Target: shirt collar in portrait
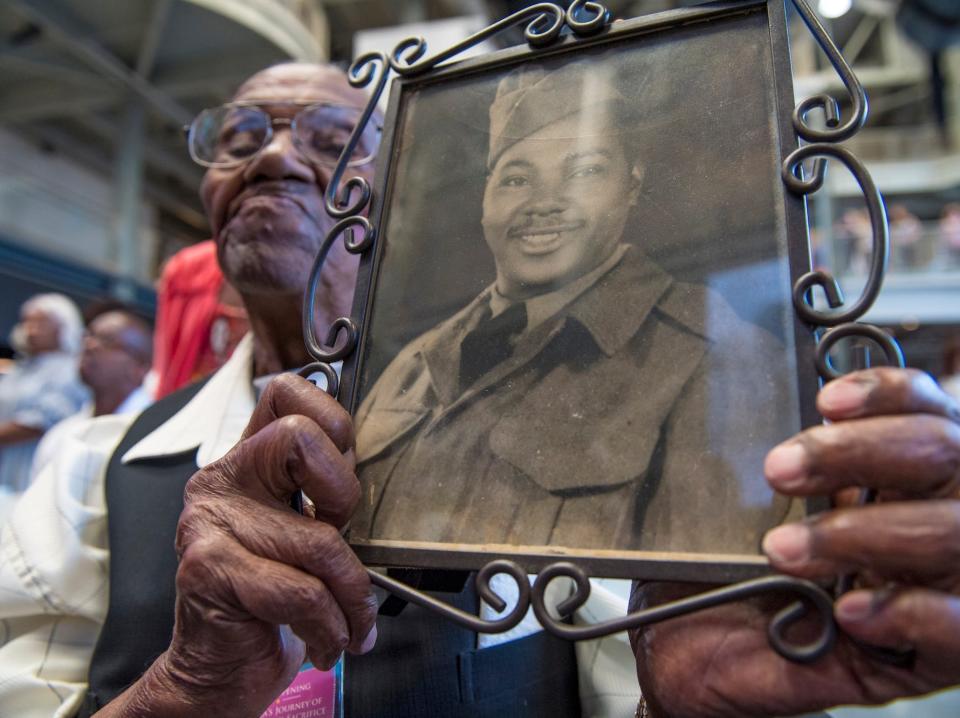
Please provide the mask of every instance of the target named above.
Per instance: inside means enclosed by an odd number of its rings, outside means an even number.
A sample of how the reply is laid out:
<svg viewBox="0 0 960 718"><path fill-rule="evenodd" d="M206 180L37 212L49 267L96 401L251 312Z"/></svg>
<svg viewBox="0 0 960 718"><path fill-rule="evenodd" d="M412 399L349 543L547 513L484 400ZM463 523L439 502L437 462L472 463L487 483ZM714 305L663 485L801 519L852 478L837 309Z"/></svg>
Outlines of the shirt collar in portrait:
<svg viewBox="0 0 960 718"><path fill-rule="evenodd" d="M553 291L525 299L527 318L526 332L531 330L553 316L577 297L596 283L598 279L619 263L624 254L628 249L628 245L620 244L608 258L594 269L575 280ZM501 294L494 283L491 288L490 305L492 316L495 317L507 309L514 302Z"/></svg>
<svg viewBox="0 0 960 718"><path fill-rule="evenodd" d="M646 257L642 251L630 245L623 245L622 256L615 252L612 267L599 268L584 278L583 284L560 300L560 311L554 311L553 315L541 318L541 325L532 329L528 326L517 346L543 345L550 334L547 329L559 330L560 324L553 321L554 317L569 318L583 326L601 351L610 357L621 349L638 330L654 308L661 305L666 297L667 305L676 303L668 297L670 288L674 283L671 276ZM427 368L426 376L442 405L448 405L462 397L459 385L460 344L466 333L476 327L492 297L492 288L488 287L461 311L422 336L411 345L411 351L422 359ZM411 390L392 398L390 409L396 411L419 411L421 397ZM510 364L523 363L523 357L518 355L511 358ZM679 314L673 308L664 308L669 315ZM686 325L688 318L678 315L678 321ZM541 341L526 342L539 336ZM586 291L594 286L600 291ZM537 352L520 352L530 356ZM536 309L547 311L545 306Z"/></svg>

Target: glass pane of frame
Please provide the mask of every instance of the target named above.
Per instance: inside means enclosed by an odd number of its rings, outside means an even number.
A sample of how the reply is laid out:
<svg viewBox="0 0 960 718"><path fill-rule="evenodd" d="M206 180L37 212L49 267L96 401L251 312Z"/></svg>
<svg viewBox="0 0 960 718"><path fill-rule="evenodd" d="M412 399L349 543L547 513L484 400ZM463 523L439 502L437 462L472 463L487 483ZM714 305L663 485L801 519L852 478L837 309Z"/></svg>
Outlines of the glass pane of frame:
<svg viewBox="0 0 960 718"><path fill-rule="evenodd" d="M682 10L666 21L647 18L618 24L598 40L566 40L546 51L513 50L397 82L391 97L372 219L379 229L375 257L367 259L356 302L364 318L358 365L347 366L345 400L355 414L363 499L348 536L365 561L406 566L476 568L497 555L513 557L532 571L546 561L571 556L595 575L722 580L763 571L758 541L767 529L808 508L772 494L761 472L765 452L813 420L812 336L796 319L791 301L792 279L809 268L802 201L788 195L779 177L783 156L797 145L788 120L792 106L782 4L755 3L699 15L694 26Z"/></svg>

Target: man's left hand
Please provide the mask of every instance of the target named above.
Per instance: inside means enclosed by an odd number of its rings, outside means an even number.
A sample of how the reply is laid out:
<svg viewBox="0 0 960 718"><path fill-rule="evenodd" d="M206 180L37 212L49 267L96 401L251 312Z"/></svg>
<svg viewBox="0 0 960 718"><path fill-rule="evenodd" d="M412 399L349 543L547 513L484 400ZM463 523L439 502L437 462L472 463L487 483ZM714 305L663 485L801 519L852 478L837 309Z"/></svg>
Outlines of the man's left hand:
<svg viewBox="0 0 960 718"><path fill-rule="evenodd" d="M764 466L769 482L777 491L797 497L833 494L837 508L799 523L777 527L766 536L763 547L775 569L817 581L853 571L859 576L857 587L838 600L834 614L841 630L840 640L828 656L810 665L792 664L771 651L765 633L775 607L766 601L743 602L668 621L633 635L640 680L657 716L683 717L791 715L841 704L876 704L960 683L960 408L925 374L913 370L875 369L855 373L829 383L818 396L818 409L830 423L810 428L771 451ZM856 643L915 653L915 664L905 668L877 658ZM641 598L656 603L688 591L689 587L650 584ZM855 498L863 487L878 491L878 503L856 507Z"/></svg>

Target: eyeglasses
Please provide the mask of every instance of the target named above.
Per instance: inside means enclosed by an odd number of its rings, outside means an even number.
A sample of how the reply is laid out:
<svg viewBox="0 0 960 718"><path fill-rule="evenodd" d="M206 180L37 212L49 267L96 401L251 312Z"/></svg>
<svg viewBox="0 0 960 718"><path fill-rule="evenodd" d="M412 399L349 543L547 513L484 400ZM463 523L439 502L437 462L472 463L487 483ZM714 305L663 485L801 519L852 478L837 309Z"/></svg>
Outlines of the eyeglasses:
<svg viewBox="0 0 960 718"><path fill-rule="evenodd" d="M149 354L144 351L143 347L139 347L125 341L120 337L112 333L97 333L88 329L84 332L83 337L84 347L86 351L90 351L100 349L107 351L119 351L131 356L139 361L150 362Z"/></svg>
<svg viewBox="0 0 960 718"><path fill-rule="evenodd" d="M276 124L289 126L294 146L309 160L326 167L335 167L354 129L360 120L362 112L358 108L325 103L281 102L269 105L290 105L304 107L292 118L275 118L255 103L235 102L202 111L186 129L190 157L200 165L213 168L229 168L238 166L252 159L270 143ZM348 166L358 166L370 162L375 155L379 142L380 128L368 121L349 159Z"/></svg>

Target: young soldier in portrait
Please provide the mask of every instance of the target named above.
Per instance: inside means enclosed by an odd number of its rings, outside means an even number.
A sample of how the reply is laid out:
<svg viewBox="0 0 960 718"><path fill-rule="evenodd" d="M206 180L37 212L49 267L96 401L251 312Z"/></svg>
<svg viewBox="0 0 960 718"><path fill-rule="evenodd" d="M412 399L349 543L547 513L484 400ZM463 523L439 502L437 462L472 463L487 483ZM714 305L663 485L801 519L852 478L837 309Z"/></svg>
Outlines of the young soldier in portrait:
<svg viewBox="0 0 960 718"><path fill-rule="evenodd" d="M357 416L359 473L366 501L352 525L352 536L372 539L531 546L756 553L763 532L784 519L788 504L770 491L761 473L764 452L798 429L795 380L784 366L784 347L771 334L739 318L722 297L704 286L678 282L644 255L641 196L644 175L643 150L632 127L636 114L601 63L582 60L552 71L526 66L501 80L490 110L490 139L482 209L482 233L496 263L496 281L460 311L403 348L365 396Z"/></svg>

